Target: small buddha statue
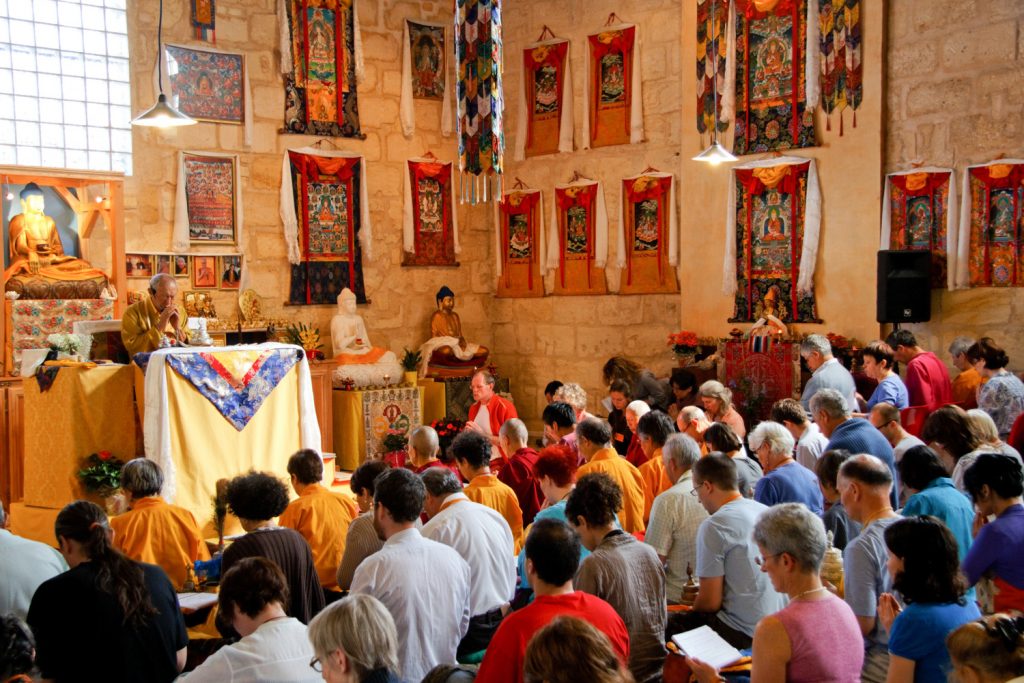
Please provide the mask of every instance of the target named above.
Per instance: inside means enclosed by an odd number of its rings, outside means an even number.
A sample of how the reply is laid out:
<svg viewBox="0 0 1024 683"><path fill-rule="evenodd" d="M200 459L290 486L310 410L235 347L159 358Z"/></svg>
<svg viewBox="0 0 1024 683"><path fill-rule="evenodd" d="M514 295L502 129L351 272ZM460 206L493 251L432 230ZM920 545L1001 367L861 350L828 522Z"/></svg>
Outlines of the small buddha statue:
<svg viewBox="0 0 1024 683"><path fill-rule="evenodd" d="M401 367L395 354L389 350L371 345L363 319L356 311L356 295L346 287L337 298L338 311L331 321L331 337L334 360L339 364L335 374L335 379L338 383L343 377L352 379L356 386L383 385L397 382L402 376Z"/></svg>
<svg viewBox="0 0 1024 683"><path fill-rule="evenodd" d="M749 332L749 336L754 337L773 336L777 338L782 338L788 336L788 328L779 316L783 314L779 307L780 289L774 285L767 290L760 306L759 317Z"/></svg>
<svg viewBox="0 0 1024 683"><path fill-rule="evenodd" d="M421 376L428 374L439 377L468 377L485 365L489 352L487 348L467 341L463 335L460 317L454 312L455 302L454 292L445 285L436 294L437 310L432 315L430 321L431 338L421 346L420 351L423 359L420 369Z"/></svg>
<svg viewBox="0 0 1024 683"><path fill-rule="evenodd" d="M692 566L688 561L686 569L687 580L683 588L680 604L685 606L692 607L699 591L699 585L694 576Z"/></svg>

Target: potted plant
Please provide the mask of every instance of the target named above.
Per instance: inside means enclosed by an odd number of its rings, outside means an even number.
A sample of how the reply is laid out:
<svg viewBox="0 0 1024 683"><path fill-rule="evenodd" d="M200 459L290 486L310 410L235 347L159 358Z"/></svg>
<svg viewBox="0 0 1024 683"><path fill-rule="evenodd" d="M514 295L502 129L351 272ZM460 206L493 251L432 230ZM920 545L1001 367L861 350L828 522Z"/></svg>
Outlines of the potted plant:
<svg viewBox="0 0 1024 683"><path fill-rule="evenodd" d="M667 345L671 347L680 367L684 367L693 364L696 354L699 349L699 340L697 336L693 331L683 330L669 335Z"/></svg>
<svg viewBox="0 0 1024 683"><path fill-rule="evenodd" d="M401 359L401 363L404 373L404 379L406 383L412 386L417 386L417 372L423 356L419 350L412 350L405 348Z"/></svg>
<svg viewBox="0 0 1024 683"><path fill-rule="evenodd" d="M406 433L390 427L381 442L384 453L383 459L393 467L404 467L406 459L406 448L408 443L408 439Z"/></svg>
<svg viewBox="0 0 1024 683"><path fill-rule="evenodd" d="M102 450L91 454L85 458L77 474L79 480L86 491L101 499L107 508L115 504L114 494L120 487L120 476L124 463L109 451Z"/></svg>
<svg viewBox="0 0 1024 683"><path fill-rule="evenodd" d="M314 328L302 322L286 327L286 337L288 342L300 346L308 355L311 360L323 360L325 356L321 349L322 348L321 337L319 328Z"/></svg>

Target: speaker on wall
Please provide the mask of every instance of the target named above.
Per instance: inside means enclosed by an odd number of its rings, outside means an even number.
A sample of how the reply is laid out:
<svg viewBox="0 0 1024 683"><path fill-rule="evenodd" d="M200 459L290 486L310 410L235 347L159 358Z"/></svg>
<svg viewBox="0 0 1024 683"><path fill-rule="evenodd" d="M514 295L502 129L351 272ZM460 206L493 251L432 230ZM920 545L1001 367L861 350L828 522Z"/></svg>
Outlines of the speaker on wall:
<svg viewBox="0 0 1024 683"><path fill-rule="evenodd" d="M930 283L931 251L907 251L879 250L877 260L877 297L876 318L879 323L927 322L931 319L931 287Z"/></svg>

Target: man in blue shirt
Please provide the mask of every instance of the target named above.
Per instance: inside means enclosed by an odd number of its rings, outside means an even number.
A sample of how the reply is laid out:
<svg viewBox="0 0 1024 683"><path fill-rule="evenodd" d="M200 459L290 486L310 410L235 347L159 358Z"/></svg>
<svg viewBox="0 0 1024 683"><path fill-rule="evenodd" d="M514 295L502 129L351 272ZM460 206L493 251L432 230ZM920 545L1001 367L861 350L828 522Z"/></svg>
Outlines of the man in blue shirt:
<svg viewBox="0 0 1024 683"><path fill-rule="evenodd" d="M765 474L757 483L753 499L767 506L790 502L803 503L806 507L819 516L823 514L823 499L816 477L810 470L796 462L793 457L794 447L794 438L786 427L776 422L766 421L760 423L748 437L750 447L764 465Z"/></svg>

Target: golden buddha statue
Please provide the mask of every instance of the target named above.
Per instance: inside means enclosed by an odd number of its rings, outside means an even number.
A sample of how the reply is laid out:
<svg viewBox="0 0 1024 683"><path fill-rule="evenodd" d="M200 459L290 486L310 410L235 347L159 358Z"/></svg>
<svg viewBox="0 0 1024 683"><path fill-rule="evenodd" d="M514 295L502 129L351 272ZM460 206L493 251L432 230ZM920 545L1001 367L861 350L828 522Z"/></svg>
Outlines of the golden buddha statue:
<svg viewBox="0 0 1024 683"><path fill-rule="evenodd" d="M459 315L454 312L455 300L454 291L443 285L436 295L437 309L432 315L430 321L431 338L421 346L420 351L423 359L420 370L421 375L429 374L438 377L461 377L470 376L485 364L490 350L478 344L467 342L463 334Z"/></svg>

